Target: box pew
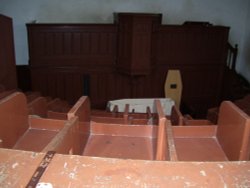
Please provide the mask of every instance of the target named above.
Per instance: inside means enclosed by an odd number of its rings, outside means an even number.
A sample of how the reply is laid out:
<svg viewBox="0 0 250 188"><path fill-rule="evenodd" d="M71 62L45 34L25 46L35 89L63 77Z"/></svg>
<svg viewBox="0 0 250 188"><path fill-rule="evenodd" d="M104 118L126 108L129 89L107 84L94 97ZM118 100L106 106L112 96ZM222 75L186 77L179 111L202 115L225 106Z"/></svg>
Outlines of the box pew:
<svg viewBox="0 0 250 188"><path fill-rule="evenodd" d="M90 104L88 97L84 96L83 95L73 107L68 114L68 119L77 116L79 119L82 130L88 138L84 144L83 151L82 155L87 156L109 157L122 158L136 159L153 160L168 160L167 157L166 133L165 130L166 119L159 101L157 100L155 101L155 105L157 109L158 119L158 126L150 125L136 125L118 124L108 123L110 122L102 123L98 122L90 121ZM81 122L85 123L81 126ZM89 120L91 124L88 124Z"/></svg>
<svg viewBox="0 0 250 188"><path fill-rule="evenodd" d="M37 115L44 118L54 119L65 120L67 119L67 113L69 110L71 106L65 101L63 101L57 98L53 100L47 97L43 97L39 96L37 97L28 103L29 113L29 114L33 115Z"/></svg>
<svg viewBox="0 0 250 188"><path fill-rule="evenodd" d="M233 103L241 109L247 114L250 115L250 94L247 95L241 99L235 100ZM214 123L217 123L218 119L219 108L218 107L214 107L209 109L208 108L207 115L207 119Z"/></svg>
<svg viewBox="0 0 250 188"><path fill-rule="evenodd" d="M188 126L173 126L169 127L169 128L173 134L172 142L173 141L175 145L175 151L179 161L226 161L249 160L249 152L250 148L249 144L250 132L250 117L241 110L235 105L231 102L225 100L220 107L218 123L217 125L212 125L206 126L202 125Z"/></svg>
<svg viewBox="0 0 250 188"><path fill-rule="evenodd" d="M78 99L78 101L73 106L67 114L67 119L69 120L73 118L78 117L79 121L79 129L80 143L79 145L81 152L83 151L87 143L90 133L90 115L91 111L90 102L89 98L87 96L83 96Z"/></svg>
<svg viewBox="0 0 250 188"><path fill-rule="evenodd" d="M213 125L213 124L210 120L206 119L194 119L189 115L185 115L185 117L175 105L174 105L171 110L171 114L169 116L165 116L169 119L170 119L172 125L177 125L181 126L190 125L194 126L197 125Z"/></svg>
<svg viewBox="0 0 250 188"><path fill-rule="evenodd" d="M48 113L47 103L47 99L44 97L40 97L40 96L28 103L29 114L32 115L37 115L43 118L47 118L48 117L47 113Z"/></svg>
<svg viewBox="0 0 250 188"><path fill-rule="evenodd" d="M4 98L11 94L15 92L17 90L8 90L0 92L0 99Z"/></svg>
<svg viewBox="0 0 250 188"><path fill-rule="evenodd" d="M49 102L47 106L48 106L48 111L52 111L66 113L70 110L72 106L68 104L69 103L65 101L58 98L55 99Z"/></svg>
<svg viewBox="0 0 250 188"><path fill-rule="evenodd" d="M157 99L155 102L158 114L158 126L152 125L140 125L116 124L107 122L105 123L91 121L90 128L90 133L88 141L83 151L82 155L87 156L109 157L116 158L132 159L155 160L168 160L165 129L166 119L162 109L159 101Z"/></svg>
<svg viewBox="0 0 250 188"><path fill-rule="evenodd" d="M102 123L124 124L133 125L142 125L157 124L157 122L153 121L153 120L157 118L157 114L156 113L152 114L150 108L145 106L146 110L147 108L146 113L136 113L132 111L132 112L129 111L130 105L128 104L126 104L123 112L118 112L114 113L114 112L103 111L97 110L99 111L91 111L91 120L95 122Z"/></svg>
<svg viewBox="0 0 250 188"><path fill-rule="evenodd" d="M27 103L29 103L35 99L41 96L41 93L40 92L28 91L30 92L25 92L25 95L27 99Z"/></svg>
<svg viewBox="0 0 250 188"><path fill-rule="evenodd" d="M26 96L20 92L16 92L0 100L0 122L1 120L0 129L0 133L1 147L6 148L22 150L33 151L37 152L46 151L47 145L51 145L50 141L51 142L56 142L53 140L59 137L63 140L66 139L65 142L69 139L65 137L67 136L65 129L69 130L73 129L74 133L78 128L77 120L71 119L73 120L67 121L50 119L38 118L33 116L29 116L28 113L27 101ZM71 153L76 153L77 149L73 147L77 144L71 144ZM61 152L66 153L60 148L54 147L55 150ZM53 147L49 147L49 149L53 149ZM64 134L66 136L59 136ZM73 128L67 128L69 127L75 127Z"/></svg>
<svg viewBox="0 0 250 188"><path fill-rule="evenodd" d="M65 122L64 126L60 131L47 145L41 152L54 151L57 153L64 154L68 154L72 155L73 154L77 154L77 155L81 154L80 141L79 126L78 117L75 117Z"/></svg>
<svg viewBox="0 0 250 188"><path fill-rule="evenodd" d="M85 114L77 114L81 111L82 112L86 112L85 108L85 104L89 104L88 100L83 100L84 97L80 98L78 102L77 102L69 111L67 103L61 103L62 101L58 99L51 100L48 104L47 102L47 98L43 97L39 97L34 100L28 104L29 108L29 113L32 114L38 115L38 116L50 119L59 120L70 120L73 116L69 114L75 114L75 116L80 117L80 122L77 123L77 127L76 130L78 130L78 134L71 134L75 136L72 136L78 139L75 144L73 148L74 154L76 153L79 154L80 149L82 152L84 145L84 144L88 138L89 125L90 119L87 121L84 120ZM51 145L51 147L54 145L63 145L67 145L66 143L62 144L61 143L59 138L59 141L54 141L55 143ZM68 132L73 132L69 130L72 128L68 128L66 132L64 129L65 134ZM69 136L63 136L66 139L71 137ZM86 127L84 124L84 122L89 124ZM87 113L88 119L91 113ZM75 109L79 109L79 112L76 112ZM56 110L60 112L58 112L52 111L50 110ZM60 108L63 107L67 107L67 108L62 109ZM81 106L77 105L79 104L83 105ZM86 109L90 109L90 105L89 107ZM68 113L64 112L64 111L68 111ZM60 148L59 150L62 152Z"/></svg>

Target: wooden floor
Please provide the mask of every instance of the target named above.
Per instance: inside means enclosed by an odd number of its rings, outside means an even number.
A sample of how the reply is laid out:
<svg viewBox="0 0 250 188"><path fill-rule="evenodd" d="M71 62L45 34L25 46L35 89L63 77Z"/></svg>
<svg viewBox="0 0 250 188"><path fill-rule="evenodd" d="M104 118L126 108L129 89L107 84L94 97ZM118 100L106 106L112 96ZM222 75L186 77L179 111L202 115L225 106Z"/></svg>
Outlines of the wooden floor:
<svg viewBox="0 0 250 188"><path fill-rule="evenodd" d="M183 161L226 161L228 160L226 156L216 138L210 137L212 138L176 138L174 139L175 143L175 145L178 157L178 160Z"/></svg>
<svg viewBox="0 0 250 188"><path fill-rule="evenodd" d="M18 149L22 150L39 152L43 150L43 149L55 136L58 132L59 131L55 131L43 129L28 129L22 137L21 137L13 148L14 149Z"/></svg>
<svg viewBox="0 0 250 188"><path fill-rule="evenodd" d="M89 156L106 157L130 159L154 160L154 150L156 143L155 145L156 140L152 138L142 137L117 136L105 135L91 135L88 140L88 142L84 150L83 155Z"/></svg>

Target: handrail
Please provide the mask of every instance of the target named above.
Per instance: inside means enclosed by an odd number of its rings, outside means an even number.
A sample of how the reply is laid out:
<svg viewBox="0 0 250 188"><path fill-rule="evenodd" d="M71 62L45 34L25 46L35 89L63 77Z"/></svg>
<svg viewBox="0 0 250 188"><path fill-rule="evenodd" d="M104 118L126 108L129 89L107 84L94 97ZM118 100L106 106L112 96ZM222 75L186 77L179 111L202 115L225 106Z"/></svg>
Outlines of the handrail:
<svg viewBox="0 0 250 188"><path fill-rule="evenodd" d="M236 43L234 47L229 43L227 45L228 54L227 57L227 67L232 70L235 71L237 57L238 51L238 46Z"/></svg>

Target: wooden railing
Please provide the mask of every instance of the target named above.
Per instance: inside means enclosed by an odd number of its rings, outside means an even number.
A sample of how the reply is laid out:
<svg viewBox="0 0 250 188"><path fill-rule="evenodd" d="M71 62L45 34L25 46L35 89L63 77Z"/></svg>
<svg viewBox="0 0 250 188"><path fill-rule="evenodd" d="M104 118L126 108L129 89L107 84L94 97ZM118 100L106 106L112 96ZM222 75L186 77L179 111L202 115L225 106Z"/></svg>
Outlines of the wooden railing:
<svg viewBox="0 0 250 188"><path fill-rule="evenodd" d="M231 70L235 70L236 63L238 51L238 46L236 43L234 47L229 43L228 44L228 48L227 63L227 67Z"/></svg>

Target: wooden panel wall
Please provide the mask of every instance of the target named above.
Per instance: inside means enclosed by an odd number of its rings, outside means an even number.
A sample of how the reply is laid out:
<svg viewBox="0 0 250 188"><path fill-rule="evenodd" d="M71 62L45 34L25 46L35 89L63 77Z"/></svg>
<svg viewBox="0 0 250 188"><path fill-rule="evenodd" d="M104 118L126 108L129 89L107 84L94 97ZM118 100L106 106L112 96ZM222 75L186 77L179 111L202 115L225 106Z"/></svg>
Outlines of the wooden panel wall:
<svg viewBox="0 0 250 188"><path fill-rule="evenodd" d="M53 66L60 67L71 66L69 67L78 66L82 66L89 68L94 69L98 67L110 68L115 62L116 52L116 40L117 34L116 30L117 28L113 25L91 25L85 24L79 25L73 24L75 25L56 24L52 25L46 24L28 24L29 50L31 66Z"/></svg>
<svg viewBox="0 0 250 188"><path fill-rule="evenodd" d="M13 32L12 19L3 15L0 14L0 84L4 86L6 90L12 89L16 89L17 87L17 83L16 70L15 61L14 40Z"/></svg>
<svg viewBox="0 0 250 188"><path fill-rule="evenodd" d="M229 28L227 27L213 26L189 25L161 25L154 34L153 46L153 50L152 54L154 63L158 71L163 73L170 69L179 69L181 73L183 85L182 104L186 105L190 108L195 109L198 115L205 116L207 108L218 105L220 101L220 96L222 87L227 51L227 43Z"/></svg>
<svg viewBox="0 0 250 188"><path fill-rule="evenodd" d="M197 117L205 116L207 108L216 105L220 102L220 97L223 78L224 68L226 64L226 47L229 29L228 27L189 25L159 25L152 30L151 41L151 51L149 56L151 64L151 69L148 74L142 75L125 74L117 70L117 62L118 54L127 54L127 51L122 52L117 49L120 41L133 38L130 36L124 36L124 31L119 37L118 24L27 24L29 44L29 49L32 86L33 90L41 91L44 95L48 95L65 99L73 104L81 95L88 94L91 100L92 107L97 108L104 108L107 101L122 98L141 98L164 97L164 84L168 69L180 69L182 75L183 87L183 95L182 106L187 106L191 109L196 111ZM133 44L138 40L132 40Z"/></svg>

